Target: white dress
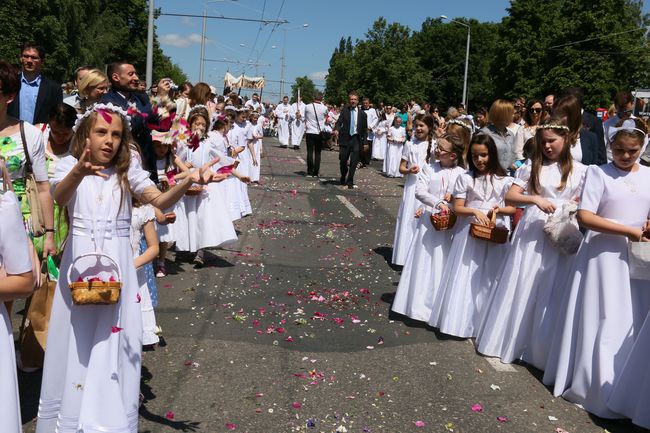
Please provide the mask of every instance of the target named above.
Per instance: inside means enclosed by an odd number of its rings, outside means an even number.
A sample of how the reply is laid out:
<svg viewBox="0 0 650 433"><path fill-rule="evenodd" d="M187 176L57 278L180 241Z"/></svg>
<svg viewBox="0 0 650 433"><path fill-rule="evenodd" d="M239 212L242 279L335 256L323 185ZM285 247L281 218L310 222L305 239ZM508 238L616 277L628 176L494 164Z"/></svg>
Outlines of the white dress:
<svg viewBox="0 0 650 433"><path fill-rule="evenodd" d="M563 284L569 276L575 257L561 254L544 233L543 228L548 216L535 205L531 205L526 208L513 236L512 245L494 283L489 304L476 340L477 351L485 355L500 357L502 362L509 363L521 358L539 369L544 369L549 347L563 296ZM580 196L584 183L586 167L574 160L572 172L563 191L556 190L561 182L561 169L558 163L543 164L539 178L541 191L540 195L555 204L558 212L563 204ZM515 183L529 193L529 182L532 167L529 161L517 171Z"/></svg>
<svg viewBox="0 0 650 433"><path fill-rule="evenodd" d="M250 175L251 181L255 182L259 182L260 178L261 158L262 138L254 138L257 137L263 137L263 128L259 123L252 126L248 131L247 140L253 140L253 144L255 155L255 159L259 165L256 166L252 165L252 161L251 159Z"/></svg>
<svg viewBox="0 0 650 433"><path fill-rule="evenodd" d="M234 176L229 176L226 180L217 184L221 189L223 196L226 201L226 207L230 216L232 221L238 220L243 216L242 209L241 189L240 185L241 181ZM209 138L212 142L211 144L221 155L228 155L228 136L216 131L209 132ZM229 157L227 157L232 164L236 161Z"/></svg>
<svg viewBox="0 0 650 433"><path fill-rule="evenodd" d="M227 202L223 194L222 188L216 183L207 184L203 193L195 196L186 196L186 208L189 212L188 237L188 244L177 242L177 248L182 251L197 252L199 249L231 245L238 240L234 229L231 216L227 209ZM216 157L225 158L218 150L213 140L209 138L202 141L199 146L192 154L192 164L196 167L201 167ZM214 165L214 170L218 169L219 165Z"/></svg>
<svg viewBox="0 0 650 433"><path fill-rule="evenodd" d="M252 159L248 149L245 129L244 125L240 125L234 124L229 136L231 137L230 144L235 148L244 147L244 151L238 154L237 157L239 164L237 170L242 176L250 176L250 169L252 165ZM238 182L239 194L240 217L246 216L252 214L252 210L248 193L248 185L243 182Z"/></svg>
<svg viewBox="0 0 650 433"><path fill-rule="evenodd" d="M470 224L475 221L474 217L459 217L457 223L457 229L447 259L447 265L440 284L439 295L435 300L429 324L440 329L442 333L464 338L475 337L482 319L490 294L490 289L509 247L509 243L499 244L475 238L470 235ZM503 207L506 194L513 181L513 177L482 176L475 178L468 172L458 177L452 194L455 199L465 199L465 206L481 210L485 215L496 205ZM497 226L510 227L509 217L497 214Z"/></svg>
<svg viewBox="0 0 650 433"><path fill-rule="evenodd" d="M299 147L305 132L305 104L302 102L298 103L295 103L291 105L290 115L291 119L291 145L295 147Z"/></svg>
<svg viewBox="0 0 650 433"><path fill-rule="evenodd" d="M291 106L289 104L285 104L281 103L276 108L274 112L277 120L277 124L278 140L281 146L287 146L289 143L289 126Z"/></svg>
<svg viewBox="0 0 650 433"><path fill-rule="evenodd" d="M419 219L417 225L417 230L409 248L398 286L395 298L392 305L392 310L416 320L425 321L429 320L434 299L438 291L453 233L453 229L442 231L436 231L430 220L430 214L439 212L437 206L443 202L446 193L451 193L457 177L465 172L461 167L443 168L437 161L424 166L417 176L416 191L416 197L425 205L426 210Z"/></svg>
<svg viewBox="0 0 650 433"><path fill-rule="evenodd" d="M380 120L374 130L374 136L372 146L372 158L378 160L384 160L386 155L387 137L388 130L390 125L387 120Z"/></svg>
<svg viewBox="0 0 650 433"><path fill-rule="evenodd" d="M620 375L617 378L608 402L608 407L615 412L630 418L634 424L650 429L650 385L650 372L648 368L648 361L650 357L650 315L646 319Z"/></svg>
<svg viewBox="0 0 650 433"><path fill-rule="evenodd" d="M67 433L90 432L137 433L142 339L142 317L137 298L139 287L130 241L131 193L139 197L147 187L156 188L145 170L133 158L127 175L131 191L121 194L115 169L104 170L110 177L106 180L98 176L88 176L83 179L66 207L71 218L70 236L64 250L51 315L45 358L36 433ZM121 294L118 303L113 305L73 305L68 285L68 271L75 257L100 250L118 262L121 269ZM105 267L92 257L79 260L70 276L74 281L79 276L105 275ZM54 178L49 181L54 187L67 175L77 162L73 155L59 160Z"/></svg>
<svg viewBox="0 0 650 433"><path fill-rule="evenodd" d="M178 236L187 232L187 220L185 211L184 200L179 200L175 205L168 209L164 210L164 213L173 212L176 214L176 220L174 223L165 225L160 225L156 223L156 229L160 242L175 242ZM158 177L161 178L166 178L167 168L167 161L165 157L156 161Z"/></svg>
<svg viewBox="0 0 650 433"><path fill-rule="evenodd" d="M414 216L416 209L422 204L415 198L416 175L409 174L406 178L402 199L397 216L396 227L393 245L392 263L398 265L404 265L406 260L408 249L415 233L418 221ZM413 140L409 141L404 145L401 160L407 161L407 168L416 165L421 168L426 162L426 156L429 143L426 141Z"/></svg>
<svg viewBox="0 0 650 433"><path fill-rule="evenodd" d="M565 312L559 319L549 354L544 379L545 384L555 383L554 394L581 405L588 411L603 418L622 418L606 406L614 385L621 372L650 307L650 282L630 279L627 261L627 239L623 236L612 235L588 231L575 261L573 274L565 286L566 295L563 301ZM610 163L599 167L589 166L581 199L580 208L628 226L642 227L650 216L650 168L642 166L635 172L623 172Z"/></svg>
<svg viewBox="0 0 650 433"><path fill-rule="evenodd" d="M2 395L2 404L0 404L0 417L3 433L21 433L22 429L18 383L16 373L16 362L14 348L14 341L11 320L3 302L0 302L0 395ZM0 195L0 256L0 262L8 274L23 274L32 270L32 264L28 247L29 240L26 233L17 198L13 192L7 192Z"/></svg>
<svg viewBox="0 0 650 433"><path fill-rule="evenodd" d="M404 143L406 139L406 133L405 128L400 126L399 128L391 127L388 133L387 139L387 148L386 157L383 163L383 171L390 177L403 177L399 170Z"/></svg>
<svg viewBox="0 0 650 433"><path fill-rule="evenodd" d="M139 284L140 305L142 314L142 326L143 332L142 345L151 345L159 342L159 338L156 332L157 328L154 309L148 287L144 266L137 269L138 284ZM140 256L140 242L143 236L143 230L146 223L150 221L155 221L155 212L153 206L147 204L139 207L133 208L131 224L130 239L133 254L134 258Z"/></svg>

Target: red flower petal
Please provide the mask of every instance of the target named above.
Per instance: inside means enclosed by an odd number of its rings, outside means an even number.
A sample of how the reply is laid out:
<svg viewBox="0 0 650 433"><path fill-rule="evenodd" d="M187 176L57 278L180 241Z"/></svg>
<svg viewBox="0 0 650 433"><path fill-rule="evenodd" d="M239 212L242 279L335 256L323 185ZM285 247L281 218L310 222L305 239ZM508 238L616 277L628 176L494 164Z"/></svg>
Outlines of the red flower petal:
<svg viewBox="0 0 650 433"><path fill-rule="evenodd" d="M174 412L170 411L169 411L165 414L165 418L168 420L173 420L174 418Z"/></svg>
<svg viewBox="0 0 650 433"><path fill-rule="evenodd" d="M113 333L117 333L123 330L123 328L115 326L112 326L111 328L111 332Z"/></svg>

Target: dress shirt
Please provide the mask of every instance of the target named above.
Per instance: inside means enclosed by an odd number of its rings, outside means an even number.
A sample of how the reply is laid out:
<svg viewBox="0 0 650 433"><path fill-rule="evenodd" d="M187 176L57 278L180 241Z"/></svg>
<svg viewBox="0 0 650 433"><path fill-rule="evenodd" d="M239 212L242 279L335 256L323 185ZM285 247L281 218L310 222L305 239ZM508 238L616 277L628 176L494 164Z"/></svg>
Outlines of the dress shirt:
<svg viewBox="0 0 650 433"><path fill-rule="evenodd" d="M350 129L349 133L351 137L357 134L358 111L358 108L355 107L350 109Z"/></svg>
<svg viewBox="0 0 650 433"><path fill-rule="evenodd" d="M20 100L19 104L20 114L20 120L33 124L36 105L36 101L38 96L42 76L40 74L33 80L31 82L27 80L25 76L21 72L21 77Z"/></svg>

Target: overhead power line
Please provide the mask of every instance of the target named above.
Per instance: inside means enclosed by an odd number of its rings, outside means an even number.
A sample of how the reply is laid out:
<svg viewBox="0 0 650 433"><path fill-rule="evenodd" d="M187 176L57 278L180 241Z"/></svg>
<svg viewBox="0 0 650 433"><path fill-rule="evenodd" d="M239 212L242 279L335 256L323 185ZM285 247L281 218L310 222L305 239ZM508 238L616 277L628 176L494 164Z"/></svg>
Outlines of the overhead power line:
<svg viewBox="0 0 650 433"><path fill-rule="evenodd" d="M275 19L277 20L258 19L235 17L231 17L211 15L186 14L172 13L164 13L164 12L159 14L162 16L189 17L192 18L200 18L217 19L238 21L249 22L257 22L265 24L288 24L290 21Z"/></svg>
<svg viewBox="0 0 650 433"><path fill-rule="evenodd" d="M640 27L634 29L613 33L596 37L588 38L583 40L571 42L566 43L549 47L549 49L555 49L567 46L569 46L600 39L607 38L618 35L623 34L630 33L635 31L644 30L648 31L650 27Z"/></svg>

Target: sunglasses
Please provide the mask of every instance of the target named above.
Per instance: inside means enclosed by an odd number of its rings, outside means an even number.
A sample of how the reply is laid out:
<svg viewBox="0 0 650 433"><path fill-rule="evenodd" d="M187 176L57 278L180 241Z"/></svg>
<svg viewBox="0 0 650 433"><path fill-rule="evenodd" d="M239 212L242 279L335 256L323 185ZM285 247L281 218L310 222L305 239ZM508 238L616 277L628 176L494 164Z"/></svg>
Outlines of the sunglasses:
<svg viewBox="0 0 650 433"><path fill-rule="evenodd" d="M542 108L531 108L530 111L531 113L535 113L538 114L542 112L543 111Z"/></svg>

